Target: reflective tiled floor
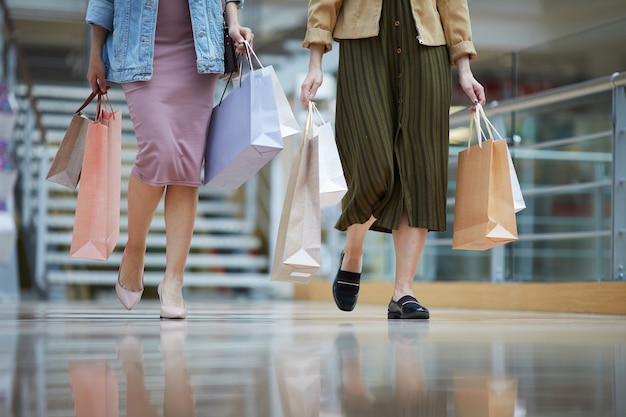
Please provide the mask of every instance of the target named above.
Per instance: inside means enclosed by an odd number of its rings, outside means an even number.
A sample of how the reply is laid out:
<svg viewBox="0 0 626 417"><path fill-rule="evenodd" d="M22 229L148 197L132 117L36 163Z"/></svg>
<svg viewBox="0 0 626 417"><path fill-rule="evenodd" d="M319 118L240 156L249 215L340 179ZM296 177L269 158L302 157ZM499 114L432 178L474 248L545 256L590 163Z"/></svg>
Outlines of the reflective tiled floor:
<svg viewBox="0 0 626 417"><path fill-rule="evenodd" d="M178 322L157 320L158 302L147 300L129 314L117 302L0 304L0 417L35 416L76 416L80 417L151 416L307 417L318 416L431 416L483 417L517 416L626 417L626 321L625 317L435 310L429 322L387 321L385 306L359 305L353 313L341 313L332 304L297 302L232 302L190 303L190 319Z"/></svg>

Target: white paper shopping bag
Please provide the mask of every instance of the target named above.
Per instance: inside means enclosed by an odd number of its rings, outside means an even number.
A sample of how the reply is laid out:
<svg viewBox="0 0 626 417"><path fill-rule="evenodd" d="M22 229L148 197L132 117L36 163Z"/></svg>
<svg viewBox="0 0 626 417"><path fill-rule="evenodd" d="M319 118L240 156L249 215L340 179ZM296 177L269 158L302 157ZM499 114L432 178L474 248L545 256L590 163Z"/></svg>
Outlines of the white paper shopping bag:
<svg viewBox="0 0 626 417"><path fill-rule="evenodd" d="M336 144L334 131L330 122L326 122L317 109L314 103L313 106L314 112L322 122L318 125L313 122L313 135L318 136L319 156L320 207L333 206L339 204L347 191L347 186L342 165Z"/></svg>
<svg viewBox="0 0 626 417"><path fill-rule="evenodd" d="M280 123L281 134L284 139L299 133L301 129L292 109L287 97L282 87L274 69L272 65L256 70L263 75L271 77L277 106L278 115Z"/></svg>
<svg viewBox="0 0 626 417"><path fill-rule="evenodd" d="M204 184L230 189L236 189L254 175L283 149L283 144L277 108L271 76L266 76L255 70L242 80L223 101L214 107L208 131L205 155Z"/></svg>

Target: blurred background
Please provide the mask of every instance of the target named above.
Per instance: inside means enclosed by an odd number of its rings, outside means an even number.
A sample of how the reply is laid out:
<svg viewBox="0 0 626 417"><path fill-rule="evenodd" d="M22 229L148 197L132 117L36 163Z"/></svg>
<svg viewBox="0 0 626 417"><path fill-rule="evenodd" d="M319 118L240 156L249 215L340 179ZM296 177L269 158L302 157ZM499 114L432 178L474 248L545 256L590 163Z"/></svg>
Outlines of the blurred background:
<svg viewBox="0 0 626 417"><path fill-rule="evenodd" d="M626 3L622 0L526 0L469 0L473 34L479 58L471 63L474 74L487 90L487 114L509 143L528 208L517 215L519 241L484 252L451 250L457 153L467 144L469 121L467 101L455 86L451 134L448 233L431 234L416 279L418 283L530 284L535 283L568 284L623 283L626 248L624 241L625 192L623 168L614 162L624 158L624 72L626 68ZM75 194L45 181L45 175L73 112L90 92L85 80L91 32L83 20L88 0L3 0L1 73L5 129L0 137L5 161L0 169L3 192L0 227L0 296L11 298L83 299L111 297L125 238L125 192L135 147L130 119L124 120L123 155L122 237L110 260L100 263L68 258ZM196 233L188 266L186 297L220 296L312 299L330 297L328 287L338 266L343 236L332 228L339 210L336 206L323 210L323 266L309 286L270 283L268 274L289 165L300 140L297 136L285 144L285 150L251 181L236 191L202 188ZM273 65L300 121L305 112L297 100L299 85L307 69L308 53L301 45L306 26L306 0L248 0L240 14L242 22L255 30L255 50L264 66ZM394 276L393 250L389 235L370 234L366 241L364 280L372 285L390 285ZM577 287L574 297L588 298L589 291L600 291L596 305L568 307L569 300L563 297L561 309L622 311L624 287L588 286ZM161 207L153 225L146 267L146 285L157 285L164 265L164 231ZM327 120L334 120L334 81L337 46L324 59L325 82L316 99ZM454 297L432 295L431 304L467 308L462 293ZM126 110L120 88L111 91L114 106ZM498 306L491 296L479 299L484 307ZM550 310L553 299L534 308ZM364 297L376 303L379 298L366 292ZM517 286L520 292L533 287ZM617 287L621 298L613 299Z"/></svg>

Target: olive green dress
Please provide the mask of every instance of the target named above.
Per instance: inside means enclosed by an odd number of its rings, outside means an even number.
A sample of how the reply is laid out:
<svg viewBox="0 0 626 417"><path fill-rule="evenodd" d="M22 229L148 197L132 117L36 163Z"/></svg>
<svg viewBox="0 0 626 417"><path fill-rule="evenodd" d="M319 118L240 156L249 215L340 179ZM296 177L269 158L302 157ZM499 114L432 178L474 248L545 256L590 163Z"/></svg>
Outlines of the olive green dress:
<svg viewBox="0 0 626 417"><path fill-rule="evenodd" d="M348 191L342 202L342 213L335 227L344 231L349 225L365 223L372 215L377 219L371 229L388 233L398 228L403 208L407 211L410 226L436 231L446 231L446 212L449 135L449 114L451 94L451 71L447 46L425 46L420 44L409 1L389 0L383 2L379 37L340 41L336 119L336 139L348 186Z"/></svg>

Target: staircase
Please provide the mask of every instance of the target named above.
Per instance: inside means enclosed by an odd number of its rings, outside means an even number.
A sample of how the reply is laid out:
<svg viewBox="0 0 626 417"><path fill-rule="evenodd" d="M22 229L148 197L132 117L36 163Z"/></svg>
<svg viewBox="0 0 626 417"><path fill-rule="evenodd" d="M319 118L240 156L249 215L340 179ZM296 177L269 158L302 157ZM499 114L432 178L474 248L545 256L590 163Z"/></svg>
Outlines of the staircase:
<svg viewBox="0 0 626 417"><path fill-rule="evenodd" d="M134 133L122 91L118 88L111 88L109 95L114 109L123 112L122 139L122 183L120 233L118 245L108 261L93 261L69 257L77 192L44 180L46 173L63 137L72 115L88 95L89 89L81 87L37 85L34 91L46 131L46 144L42 144L38 132L33 131L31 141L40 145L32 145L22 139L17 150L20 166L28 168L21 170L22 227L25 231L26 250L35 281L40 289L48 292L53 288L74 284L101 285L110 286L116 282L119 265L127 236L127 202L128 180L136 151ZM234 191L208 187L201 187L194 235L188 260L185 281L187 287L260 287L269 285L266 225L268 219L259 218L259 194L258 186L264 182L255 177L241 189ZM165 262L165 228L162 200L152 224L147 243L148 249L145 262L145 286L155 286L162 279ZM19 117L16 136L20 137L20 129L26 131L28 123L25 117ZM95 103L85 109L88 114L95 114ZM18 88L17 95L20 102L27 100Z"/></svg>

